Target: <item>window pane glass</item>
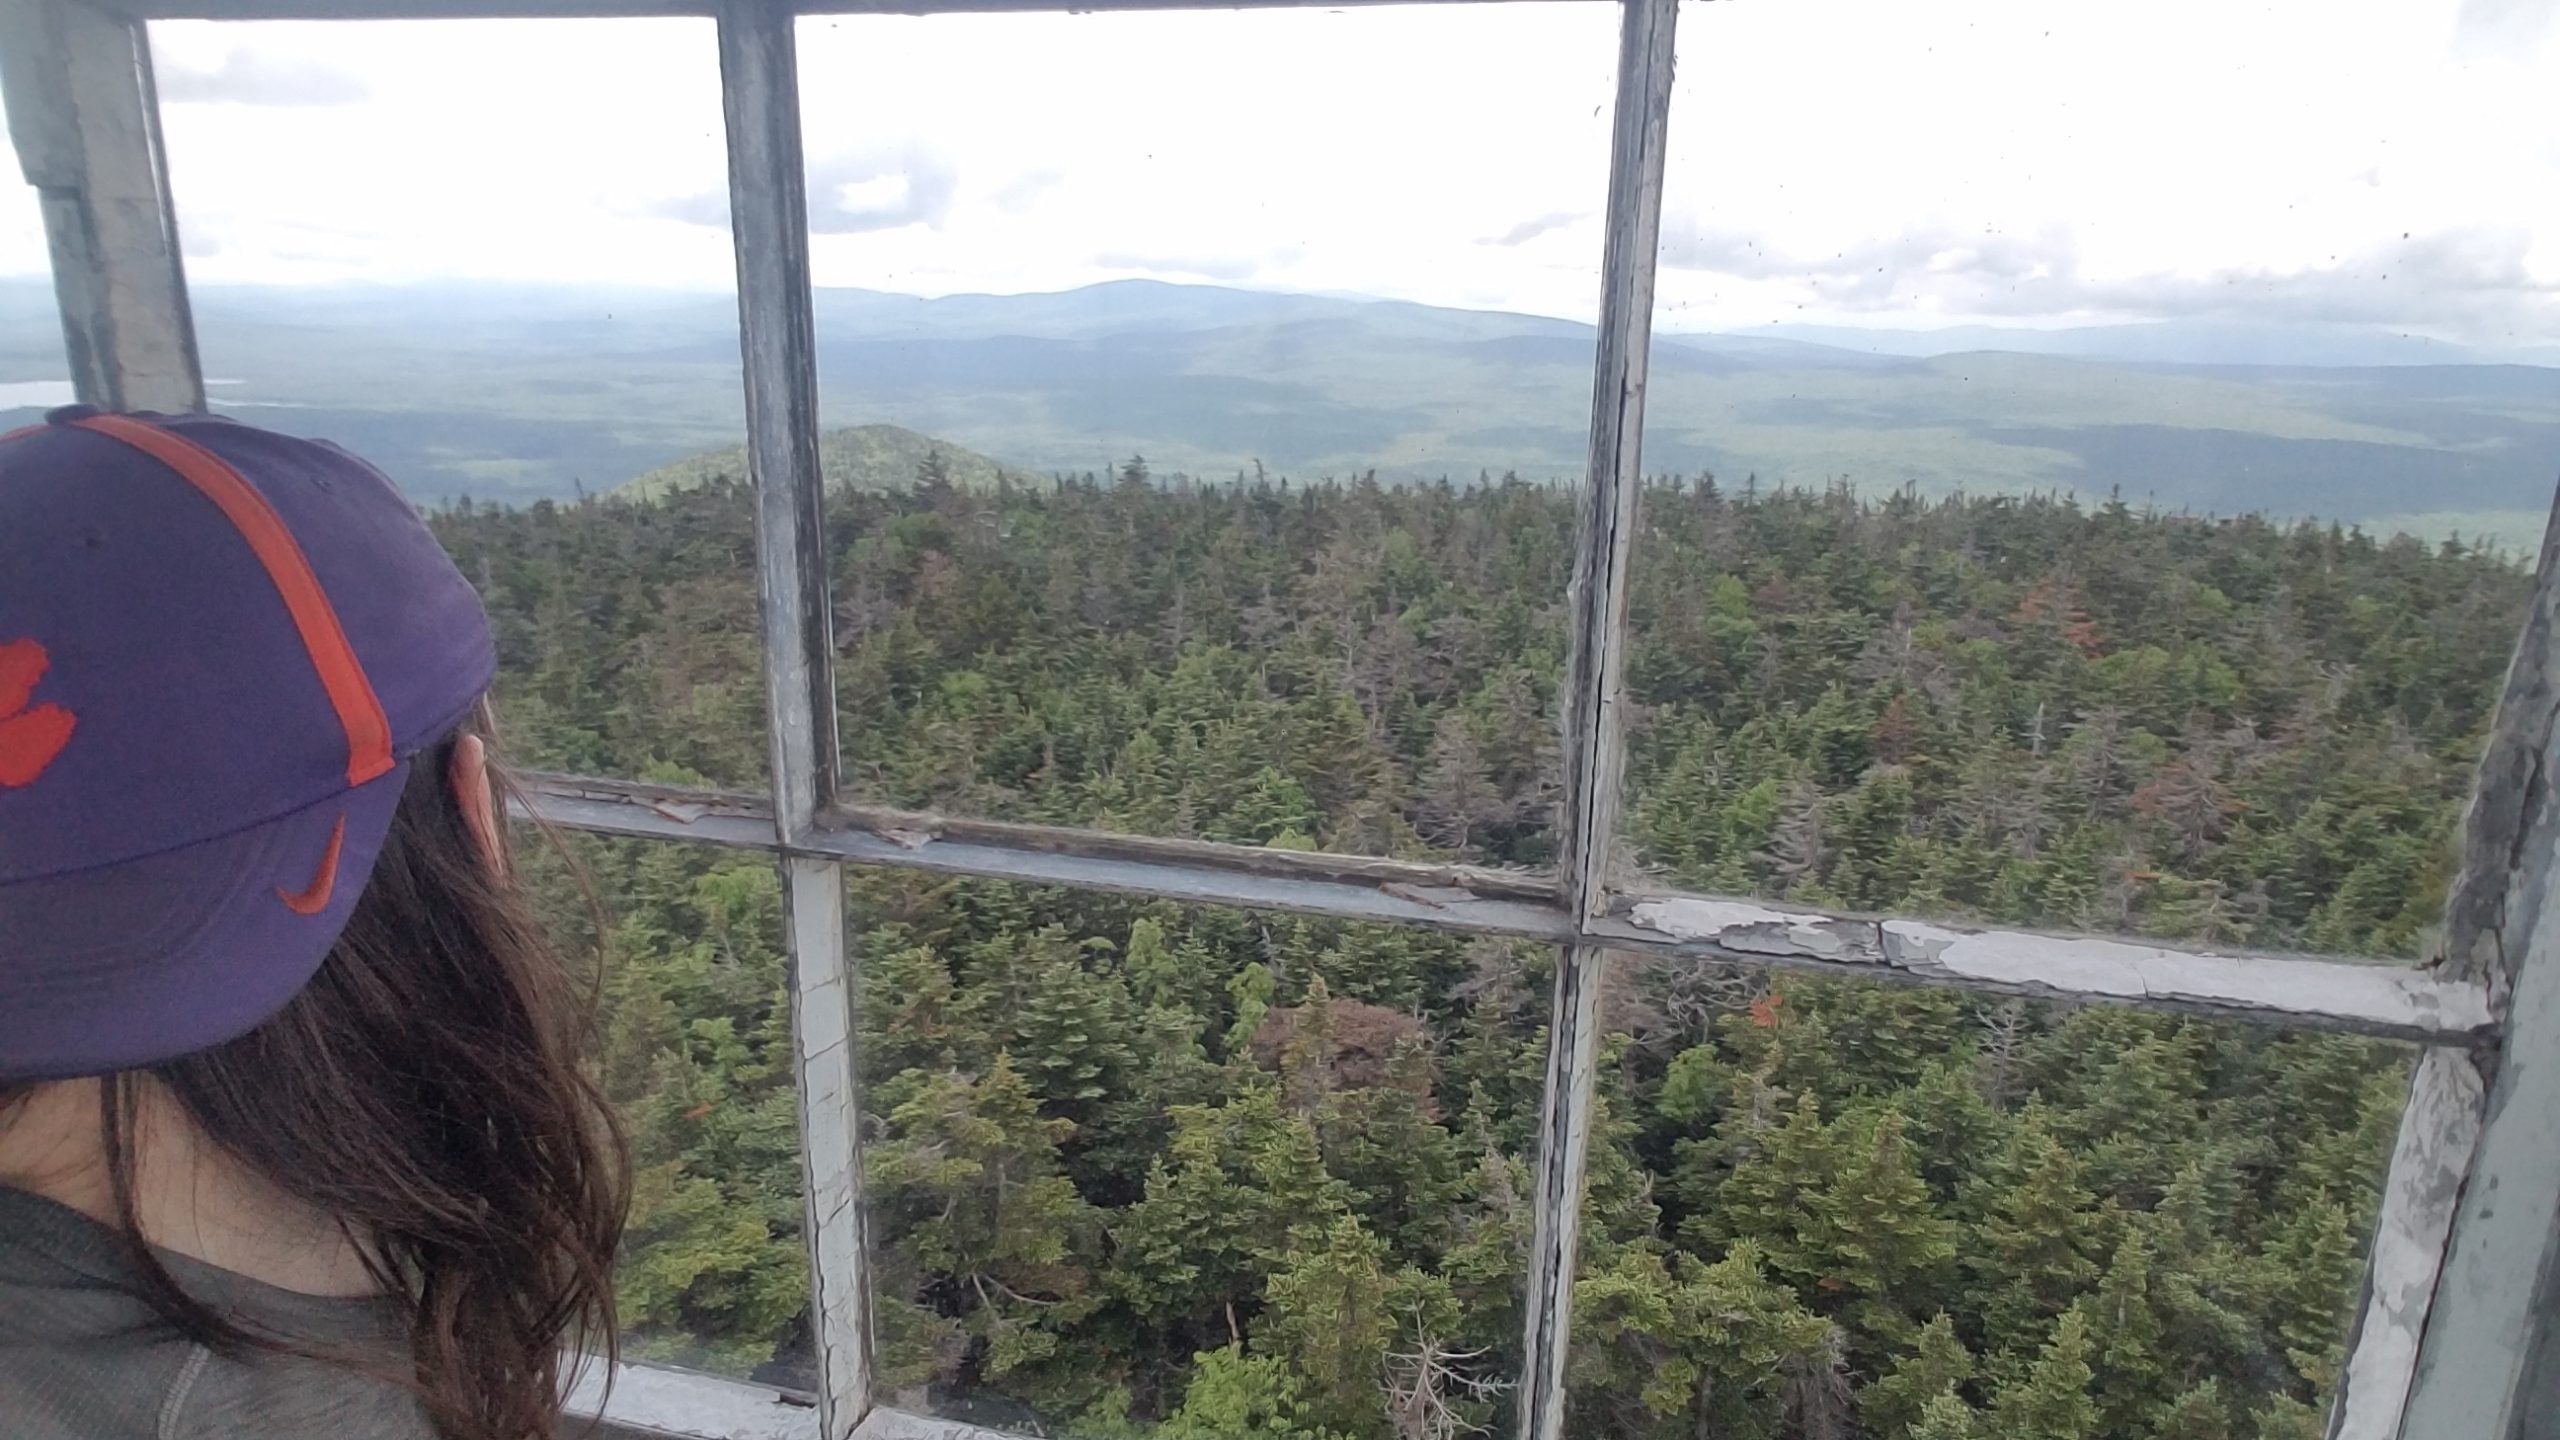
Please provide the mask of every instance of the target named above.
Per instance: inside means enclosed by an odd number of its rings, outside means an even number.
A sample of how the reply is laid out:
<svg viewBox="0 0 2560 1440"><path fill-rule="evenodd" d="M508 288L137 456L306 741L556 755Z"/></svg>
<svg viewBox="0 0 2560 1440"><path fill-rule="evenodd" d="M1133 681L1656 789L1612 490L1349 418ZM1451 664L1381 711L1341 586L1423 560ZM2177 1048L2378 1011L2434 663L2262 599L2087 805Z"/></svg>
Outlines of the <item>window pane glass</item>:
<svg viewBox="0 0 2560 1440"><path fill-rule="evenodd" d="M2043 498L1861 499L1796 491L1717 494L1661 487L1648 494L1630 676L1645 718L1632 741L1627 836L1658 884L1840 907L2149 935L2188 943L2413 958L2440 917L2460 816L2530 584L2515 552L2247 520L2215 521Z"/></svg>
<svg viewBox="0 0 2560 1440"><path fill-rule="evenodd" d="M532 768L761 790L766 782L764 697L755 590L750 495L742 488L723 488L640 502L586 499L567 504L541 501L518 507L459 502L431 511L430 524L482 596L498 639L501 673L496 696L512 755Z"/></svg>
<svg viewBox="0 0 2560 1440"><path fill-rule="evenodd" d="M38 421L44 408L71 402L72 396L59 315L50 278L47 244L36 190L0 176L0 431Z"/></svg>
<svg viewBox="0 0 2560 1440"><path fill-rule="evenodd" d="M171 167L211 399L221 414L342 444L378 464L423 506L490 608L506 677L499 694L515 758L535 767L761 788L766 773L750 528L744 499L724 489L637 503L607 493L645 469L741 437L737 336L725 223L670 218L725 178L715 41L708 20L590 22L158 23L152 33ZM454 104L460 75L472 77L470 104Z"/></svg>
<svg viewBox="0 0 2560 1440"><path fill-rule="evenodd" d="M699 846L550 833L518 826L517 861L549 934L568 956L599 968L603 1003L594 1064L631 1144L635 1189L617 1281L624 1358L688 1366L814 1391L793 1043L778 875L768 856Z"/></svg>
<svg viewBox="0 0 2560 1440"><path fill-rule="evenodd" d="M1652 883L1819 905L2158 936L2194 944L2414 958L2439 918L2457 819L2517 628L2560 448L2559 319L2546 250L2560 223L2535 190L2446 187L2485 165L2542 175L2554 159L2515 141L2560 56L2546 37L2504 51L2450 6L2408 6L2368 27L2325 25L2312 5L2268 5L2201 48L2151 10L2024 11L1952 30L1921 10L1832 0L1768 11L1702 10L1685 17L1645 451L1650 469L1633 592L1631 785L1624 830ZM1839 83L1861 104L1729 144L1736 125L1817 62L1829 68L1843 33L1863 37ZM2390 72L2387 101L2348 76ZM2133 96L2177 93L2173 115Z"/></svg>
<svg viewBox="0 0 2560 1440"><path fill-rule="evenodd" d="M821 371L834 509L840 692L848 782L866 799L977 816L1097 825L1151 834L1524 864L1549 862L1573 480L1584 468L1615 11L1533 3L1496 9L809 19L800 31Z"/></svg>
<svg viewBox="0 0 2560 1440"><path fill-rule="evenodd" d="M860 955L858 1032L881 1394L886 1404L1010 1430L1075 1435L1306 1433L1389 1440L1441 1410L1460 1428L1505 1425L1523 1323L1518 1301L1531 1222L1529 1147L1539 1108L1547 951L1502 942L906 873L862 872L850 884Z"/></svg>
<svg viewBox="0 0 2560 1440"><path fill-rule="evenodd" d="M1571 1356L1572 1429L1622 1437L2071 1436L2094 1440L2322 1436L2414 1048L2386 1042L1744 970L1622 960L1612 975Z"/></svg>

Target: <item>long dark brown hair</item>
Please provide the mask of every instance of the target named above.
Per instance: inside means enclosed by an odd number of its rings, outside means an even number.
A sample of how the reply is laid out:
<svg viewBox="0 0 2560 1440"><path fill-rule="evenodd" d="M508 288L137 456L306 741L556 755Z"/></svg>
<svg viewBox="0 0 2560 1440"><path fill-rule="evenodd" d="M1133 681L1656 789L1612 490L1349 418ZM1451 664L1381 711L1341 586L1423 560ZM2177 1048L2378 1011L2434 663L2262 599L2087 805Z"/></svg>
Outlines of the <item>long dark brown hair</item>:
<svg viewBox="0 0 2560 1440"><path fill-rule="evenodd" d="M611 1273L629 1193L621 1136L597 1086L581 1065L597 987L573 972L543 940L504 869L494 872L449 780L458 736L417 756L379 860L342 936L315 978L280 1012L235 1041L145 1070L111 1077L102 1089L106 1151L123 1230L151 1306L181 1333L222 1353L291 1352L349 1364L409 1387L444 1440L548 1440L559 1424L566 1368L582 1353L614 1355ZM411 1363L403 1373L246 1329L191 1297L141 1238L135 1202L134 1133L144 1075L164 1086L206 1136L270 1184L343 1225L382 1291L407 1303Z"/></svg>

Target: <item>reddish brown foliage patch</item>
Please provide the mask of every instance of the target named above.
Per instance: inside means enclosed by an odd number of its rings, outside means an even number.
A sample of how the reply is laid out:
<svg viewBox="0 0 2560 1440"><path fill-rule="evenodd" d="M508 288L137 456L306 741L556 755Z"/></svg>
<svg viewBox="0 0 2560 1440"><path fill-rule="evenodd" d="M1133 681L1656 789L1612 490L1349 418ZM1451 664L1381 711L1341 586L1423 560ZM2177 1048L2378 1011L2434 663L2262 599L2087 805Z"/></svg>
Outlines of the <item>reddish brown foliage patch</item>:
<svg viewBox="0 0 2560 1440"><path fill-rule="evenodd" d="M1393 1083L1389 1064L1400 1046L1410 1043L1427 1051L1430 1043L1423 1021L1404 1013L1355 1000L1335 999L1328 1001L1331 1046L1330 1089L1378 1088ZM1305 1007L1283 1007L1270 1010L1250 1041L1250 1052L1257 1065L1277 1071L1298 1041ZM1404 1087L1430 1101L1430 1072L1426 1066Z"/></svg>

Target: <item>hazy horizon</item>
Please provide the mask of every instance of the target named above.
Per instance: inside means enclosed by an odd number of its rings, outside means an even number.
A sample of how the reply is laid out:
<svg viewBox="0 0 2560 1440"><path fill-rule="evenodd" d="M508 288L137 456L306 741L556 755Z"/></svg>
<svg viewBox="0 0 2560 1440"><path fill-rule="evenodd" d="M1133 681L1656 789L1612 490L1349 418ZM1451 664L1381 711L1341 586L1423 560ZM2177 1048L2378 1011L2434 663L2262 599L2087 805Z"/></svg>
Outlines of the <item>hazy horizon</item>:
<svg viewBox="0 0 2560 1440"><path fill-rule="evenodd" d="M2183 348L2197 352L2168 363L2295 366L2515 364L2560 368L2560 345L2465 344L2381 324L2352 322L2136 318L2089 322L2021 319L1996 323L1927 323L1930 317L1886 315L1855 326L1778 321L1710 329L1683 325L1678 316L1657 316L1655 332L1672 338L1769 338L1918 359L2000 346L1983 342L2005 338L2021 342L2021 351L2081 358L2162 359L2150 353L2112 354L2104 344L2106 337L2187 337ZM195 282L190 288L201 297L264 293L307 297L381 295L445 291L585 297L638 304L733 303L735 287L705 283L652 285L556 279L520 280L430 276L405 279L342 278L312 282L283 280ZM1180 290L1377 305L1402 305L1591 327L1588 320L1486 306L1441 306L1386 295L1228 283L1125 277L1054 289L916 291L869 285L814 285L818 295L859 295L927 302L1032 300L1149 286ZM2335 338L2398 343L2402 359L2249 358L2213 355L2214 341L2255 336L2279 342ZM50 290L49 276L0 274L0 286ZM2050 343L2067 339L2089 342L2069 350ZM1947 336L1943 349L1924 342Z"/></svg>

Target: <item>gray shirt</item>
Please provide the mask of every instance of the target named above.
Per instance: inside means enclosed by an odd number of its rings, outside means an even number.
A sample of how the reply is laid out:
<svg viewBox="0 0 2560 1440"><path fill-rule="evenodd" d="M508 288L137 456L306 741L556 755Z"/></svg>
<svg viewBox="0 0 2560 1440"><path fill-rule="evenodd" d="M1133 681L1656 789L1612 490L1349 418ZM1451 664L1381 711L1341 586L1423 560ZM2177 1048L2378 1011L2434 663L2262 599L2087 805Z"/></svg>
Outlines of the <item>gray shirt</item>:
<svg viewBox="0 0 2560 1440"><path fill-rule="evenodd" d="M260 1440L434 1440L422 1410L405 1390L341 1367L293 1357L224 1358L173 1333L138 1296L132 1265L115 1234L73 1210L30 1194L0 1185L0 1434L11 1440L212 1440L216 1437L256 1437ZM257 1330L320 1349L381 1354L387 1369L405 1365L402 1305L387 1299L321 1298L280 1289L164 1251L160 1258L191 1296Z"/></svg>

